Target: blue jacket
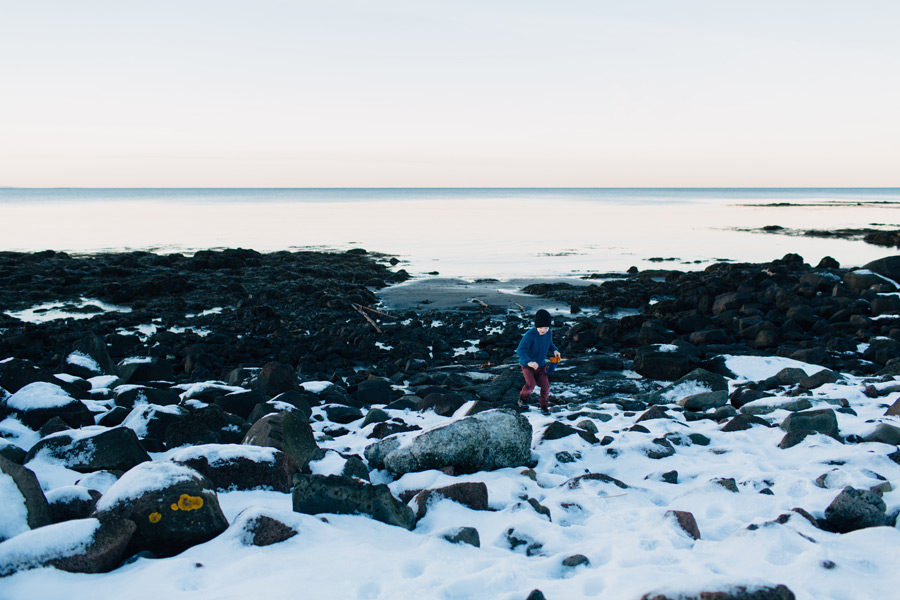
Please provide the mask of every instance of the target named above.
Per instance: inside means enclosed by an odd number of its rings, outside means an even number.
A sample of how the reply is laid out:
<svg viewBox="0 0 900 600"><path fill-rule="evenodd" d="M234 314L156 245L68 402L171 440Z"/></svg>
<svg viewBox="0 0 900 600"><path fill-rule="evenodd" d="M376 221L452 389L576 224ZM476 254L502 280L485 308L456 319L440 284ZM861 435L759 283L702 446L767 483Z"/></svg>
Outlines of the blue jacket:
<svg viewBox="0 0 900 600"><path fill-rule="evenodd" d="M552 340L552 329L542 336L538 333L537 328L532 328L525 333L517 348L517 353L520 365L527 366L527 362L536 362L539 366L544 366L548 351L556 352L558 349L554 344Z"/></svg>

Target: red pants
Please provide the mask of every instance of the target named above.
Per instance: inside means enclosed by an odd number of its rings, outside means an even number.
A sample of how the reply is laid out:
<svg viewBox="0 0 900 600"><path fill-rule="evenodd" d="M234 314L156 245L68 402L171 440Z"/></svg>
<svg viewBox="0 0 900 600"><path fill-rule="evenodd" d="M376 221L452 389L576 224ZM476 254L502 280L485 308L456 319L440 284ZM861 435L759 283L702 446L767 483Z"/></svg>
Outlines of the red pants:
<svg viewBox="0 0 900 600"><path fill-rule="evenodd" d="M544 407L549 406L549 380L544 366L534 370L526 366L521 366L525 382L520 392L520 399L525 403L537 384L540 388L539 406Z"/></svg>

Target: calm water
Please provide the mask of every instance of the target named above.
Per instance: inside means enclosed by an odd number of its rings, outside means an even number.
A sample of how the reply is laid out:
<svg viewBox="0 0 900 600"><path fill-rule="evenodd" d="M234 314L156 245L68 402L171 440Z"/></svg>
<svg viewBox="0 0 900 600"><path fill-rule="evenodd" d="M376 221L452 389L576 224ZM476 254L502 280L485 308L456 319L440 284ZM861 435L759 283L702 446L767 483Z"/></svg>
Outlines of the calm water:
<svg viewBox="0 0 900 600"><path fill-rule="evenodd" d="M0 249L27 251L50 249L76 253L134 249L162 252L189 252L208 248L241 247L265 251L313 248L343 249L359 248L397 255L412 274L439 272L442 276L511 278L578 275L585 273L654 268L700 269L719 259L764 262L795 251L814 264L828 254L846 266L863 264L893 252L861 242L741 232L736 229L773 225L801 229L824 229L872 227L900 229L900 189L26 189L0 189Z"/></svg>

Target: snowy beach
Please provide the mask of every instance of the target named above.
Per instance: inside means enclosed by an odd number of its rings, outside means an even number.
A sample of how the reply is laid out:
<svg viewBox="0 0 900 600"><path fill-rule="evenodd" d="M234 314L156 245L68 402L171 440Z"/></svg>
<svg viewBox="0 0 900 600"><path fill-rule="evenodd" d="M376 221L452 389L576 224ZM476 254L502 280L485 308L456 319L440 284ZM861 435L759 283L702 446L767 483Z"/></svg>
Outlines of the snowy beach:
<svg viewBox="0 0 900 600"><path fill-rule="evenodd" d="M900 399L897 288L890 277L828 263L811 267L796 256L758 265L720 265L702 272L656 272L578 286L548 284L527 305L491 304L498 296L464 294L427 303L391 309L366 288L397 276L387 259L358 252L319 255L227 251L166 258L142 253L75 258L53 254L4 256L8 298L15 298L16 273L38 280L61 269L81 273L31 295L32 304L63 293L100 298L85 308L93 318L21 322L40 313L3 314L3 445L4 542L0 542L0 597L66 599L105 597L239 598L263 589L273 598L290 597L303 587L324 598L697 598L701 592L721 592L723 598L888 598L899 582L891 558L897 535L900 424L896 404ZM512 351L538 305L553 309L555 337L566 359L553 377L551 415L532 409L511 421L521 379ZM479 455L525 439L525 452L506 466L451 458L409 469L402 453L445 435ZM184 513L198 515L172 537L150 538L147 531ZM302 434L293 444L257 431L273 422ZM157 287L131 308L121 300L154 280ZM100 532L117 551L97 556ZM37 521L41 497L53 516ZM495 424L483 433L472 419Z"/></svg>

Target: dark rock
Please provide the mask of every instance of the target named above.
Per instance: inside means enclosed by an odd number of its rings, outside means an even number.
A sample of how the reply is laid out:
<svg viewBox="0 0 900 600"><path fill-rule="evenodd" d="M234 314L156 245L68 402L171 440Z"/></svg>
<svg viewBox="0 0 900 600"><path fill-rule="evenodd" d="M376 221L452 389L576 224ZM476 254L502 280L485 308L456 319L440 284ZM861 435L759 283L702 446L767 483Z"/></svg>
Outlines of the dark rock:
<svg viewBox="0 0 900 600"><path fill-rule="evenodd" d="M241 540L244 545L262 547L280 543L296 536L299 532L294 528L282 522L275 517L267 515L255 509L249 509L238 515L238 519L242 521L241 526L243 533ZM244 514L248 512L252 514Z"/></svg>
<svg viewBox="0 0 900 600"><path fill-rule="evenodd" d="M660 593L649 593L642 596L641 600L795 600L795 595L785 585L753 587L749 587L741 585L735 585L721 591L706 591L695 594L678 594L671 596Z"/></svg>
<svg viewBox="0 0 900 600"><path fill-rule="evenodd" d="M155 357L139 358L128 358L118 364L117 369L120 377L124 383L132 383L169 382L175 381L175 375L171 365L163 359Z"/></svg>
<svg viewBox="0 0 900 600"><path fill-rule="evenodd" d="M46 494L53 523L58 523L71 520L88 518L93 513L97 500L101 497L100 493L82 486L74 485L54 489Z"/></svg>
<svg viewBox="0 0 900 600"><path fill-rule="evenodd" d="M704 412L710 409L718 408L724 406L728 401L728 392L724 390L691 395L679 400L677 403L687 410L698 412Z"/></svg>
<svg viewBox="0 0 900 600"><path fill-rule="evenodd" d="M812 430L829 436L840 441L840 437L836 415L832 408L791 413L782 423L781 428L788 432L799 430Z"/></svg>
<svg viewBox="0 0 900 600"><path fill-rule="evenodd" d="M579 566L590 566L590 561L586 556L579 554L569 556L562 560L562 564L564 567L571 568L575 568Z"/></svg>
<svg viewBox="0 0 900 600"><path fill-rule="evenodd" d="M739 493L739 489L734 478L717 478L712 480L712 484L713 483L722 487L733 493Z"/></svg>
<svg viewBox="0 0 900 600"><path fill-rule="evenodd" d="M141 445L134 431L125 427L116 427L95 433L91 433L71 431L58 433L42 439L33 446L26 456L26 463L38 456L47 457L59 462L67 468L81 472L108 470L126 471L143 462L150 461L150 457Z"/></svg>
<svg viewBox="0 0 900 600"><path fill-rule="evenodd" d="M658 438L653 440L653 445L646 450L646 455L652 459L662 459L674 455L676 452L670 441L665 438Z"/></svg>
<svg viewBox="0 0 900 600"><path fill-rule="evenodd" d="M383 439L391 435L404 432L421 430L421 427L407 424L401 420L393 419L393 420L376 424L372 432L366 437L370 439Z"/></svg>
<svg viewBox="0 0 900 600"><path fill-rule="evenodd" d="M446 533L441 536L444 539L454 544L467 544L476 547L480 547L480 537L477 529L470 527L462 527Z"/></svg>
<svg viewBox="0 0 900 600"><path fill-rule="evenodd" d="M726 432L732 432L748 430L754 425L762 425L768 427L770 423L756 416L744 414L739 414L733 418L721 428L721 431Z"/></svg>
<svg viewBox="0 0 900 600"><path fill-rule="evenodd" d="M634 421L637 423L650 420L663 419L667 419L672 420L673 418L666 410L663 406L656 405L650 408Z"/></svg>
<svg viewBox="0 0 900 600"><path fill-rule="evenodd" d="M873 261L865 265L863 269L870 271L896 282L900 280L900 256L894 255Z"/></svg>
<svg viewBox="0 0 900 600"><path fill-rule="evenodd" d="M348 424L363 418L363 412L358 408L337 404L327 404L322 407L329 421L341 424Z"/></svg>
<svg viewBox="0 0 900 600"><path fill-rule="evenodd" d="M298 474L295 480L297 484L292 491L293 511L308 514L334 513L339 514L361 514L369 516L378 521L412 530L415 526L415 516L411 508L395 498L386 485L375 485L348 477Z"/></svg>
<svg viewBox="0 0 900 600"><path fill-rule="evenodd" d="M103 496L97 503L95 514L100 518L129 519L138 525L128 549L134 552L146 550L158 556L172 556L192 546L212 539L229 527L210 482L192 469L168 461L154 461L141 464L126 472Z"/></svg>
<svg viewBox="0 0 900 600"><path fill-rule="evenodd" d="M196 471L208 479L217 490L226 491L235 489L244 490L263 488L285 493L291 490L296 466L292 458L277 449L253 445L243 445L231 444L227 445L211 444L195 446L177 451L169 457L173 462L184 465Z"/></svg>
<svg viewBox="0 0 900 600"><path fill-rule="evenodd" d="M786 433L777 446L782 449L787 449L795 446L801 443L805 439L810 436L819 434L819 432L806 429L799 429Z"/></svg>
<svg viewBox="0 0 900 600"><path fill-rule="evenodd" d="M864 436L863 439L866 442L877 442L891 445L900 446L900 427L895 426L887 423L880 423L876 425L875 430Z"/></svg>
<svg viewBox="0 0 900 600"><path fill-rule="evenodd" d="M254 390L248 390L229 393L216 399L215 403L224 411L235 415L246 420L257 405L266 401L265 397L261 392Z"/></svg>
<svg viewBox="0 0 900 600"><path fill-rule="evenodd" d="M825 369L805 378L798 382L798 385L803 388L811 390L826 384L834 383L840 380L840 376L836 373L827 369Z"/></svg>
<svg viewBox="0 0 900 600"><path fill-rule="evenodd" d="M160 406L176 405L181 401L180 395L170 390L143 386L128 386L121 392L116 394L115 399L116 405L127 408L131 408L137 404L152 404Z"/></svg>
<svg viewBox="0 0 900 600"><path fill-rule="evenodd" d="M686 511L670 510L665 513L666 517L673 517L681 529L689 536L696 541L702 538L695 518L692 513Z"/></svg>
<svg viewBox="0 0 900 600"><path fill-rule="evenodd" d="M74 344L73 351L81 353L93 360L98 366L100 370L100 374L109 375L119 375L116 366L110 356L107 344L95 334L92 332L87 335Z"/></svg>
<svg viewBox="0 0 900 600"><path fill-rule="evenodd" d="M250 426L247 422L235 416L225 413L218 405L211 405L189 413L181 419L168 426L165 431L165 440L167 448L175 448L187 445L240 443Z"/></svg>
<svg viewBox="0 0 900 600"><path fill-rule="evenodd" d="M773 397L769 394L752 388L738 388L733 392L729 398L731 405L738 409L739 409L746 404L765 398Z"/></svg>
<svg viewBox="0 0 900 600"><path fill-rule="evenodd" d="M73 385L62 381L54 376L49 372L42 369L30 361L18 358L13 358L0 362L0 387L13 395L27 385L38 382L49 383L61 388L68 394L75 398L82 399L87 397L84 391Z"/></svg>
<svg viewBox="0 0 900 600"><path fill-rule="evenodd" d="M685 353L677 350L673 351L661 351L655 346L639 348L634 359L634 370L642 376L652 379L673 381L687 374L691 369L691 358Z"/></svg>
<svg viewBox="0 0 900 600"><path fill-rule="evenodd" d="M23 465L27 454L27 452L4 438L0 438L0 456L16 464Z"/></svg>
<svg viewBox="0 0 900 600"><path fill-rule="evenodd" d="M0 578L14 573L33 568L50 567L73 573L102 573L110 571L118 565L136 529L135 523L126 519L102 519L90 518L49 525L39 532L26 532L4 544L4 552L0 568ZM60 544L59 539L66 540L66 544Z"/></svg>
<svg viewBox="0 0 900 600"><path fill-rule="evenodd" d="M385 411L379 408L372 408L367 412L364 420L361 426L363 428L371 424L378 423L382 423L390 420L390 415Z"/></svg>
<svg viewBox="0 0 900 600"><path fill-rule="evenodd" d="M522 548L527 556L535 556L539 554L543 548L543 544L535 540L529 535L522 532L518 532L513 528L509 528L506 533L506 539L510 549L515 550Z"/></svg>
<svg viewBox="0 0 900 600"><path fill-rule="evenodd" d="M886 514L886 505L880 494L865 490L858 490L849 486L844 488L825 510L824 528L839 533L846 533L864 528L888 525L888 518Z"/></svg>
<svg viewBox="0 0 900 600"><path fill-rule="evenodd" d="M379 405L388 405L394 398L395 394L391 385L388 381L381 379L369 379L360 383L357 388L356 392L352 396L364 406Z"/></svg>
<svg viewBox="0 0 900 600"><path fill-rule="evenodd" d="M456 502L474 510L485 511L489 510L487 486L481 482L463 482L431 490L424 490L415 496L414 500L416 505L416 519L418 520L424 517L430 504L441 499L446 499Z"/></svg>
<svg viewBox="0 0 900 600"><path fill-rule="evenodd" d="M418 402L418 411L424 411L432 408L438 415L449 417L465 404L466 400L456 394L450 393L434 392L428 394Z"/></svg>
<svg viewBox="0 0 900 600"><path fill-rule="evenodd" d="M542 591L538 589L535 589L530 592L526 599L527 600L546 600L546 598Z"/></svg>
<svg viewBox="0 0 900 600"><path fill-rule="evenodd" d="M291 457L297 468L301 470L306 470L310 461L318 457L321 452L316 442L314 433L309 423L292 413L279 413L267 415L255 423L247 433L242 443L252 445L276 448Z"/></svg>
<svg viewBox="0 0 900 600"><path fill-rule="evenodd" d="M265 364L250 385L256 390L267 396L272 397L291 390L296 390L299 386L299 381L296 371L288 365L274 361Z"/></svg>
<svg viewBox="0 0 900 600"><path fill-rule="evenodd" d="M11 480L20 495L25 506L25 518L23 523L7 523L4 530L8 532L18 531L20 533L29 529L35 529L50 524L52 520L49 505L36 477L32 471L20 465L11 462L0 456L0 478ZM12 519L11 515L5 514L3 519ZM10 489L10 485L4 485L4 489Z"/></svg>

